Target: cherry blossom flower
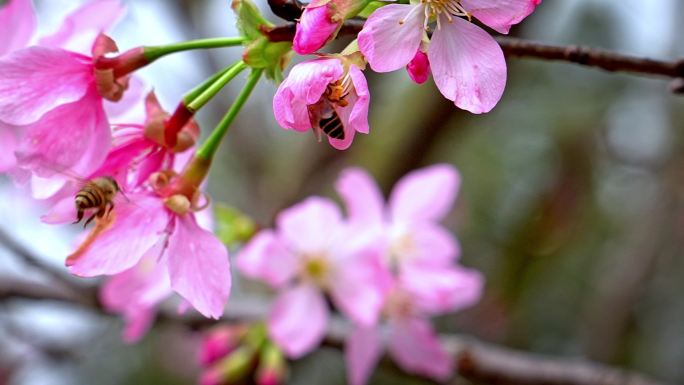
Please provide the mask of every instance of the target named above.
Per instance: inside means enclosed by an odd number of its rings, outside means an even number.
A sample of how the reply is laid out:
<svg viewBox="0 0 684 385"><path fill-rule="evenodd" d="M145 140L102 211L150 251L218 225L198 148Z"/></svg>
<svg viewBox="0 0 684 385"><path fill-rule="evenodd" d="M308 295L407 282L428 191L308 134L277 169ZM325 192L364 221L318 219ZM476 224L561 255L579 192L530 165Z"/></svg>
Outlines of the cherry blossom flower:
<svg viewBox="0 0 684 385"><path fill-rule="evenodd" d="M477 272L454 265L459 253L458 245L452 235L436 223L445 216L453 204L459 184L459 175L451 165L441 164L411 172L398 182L391 194L388 207L384 205L379 188L368 174L360 169L346 169L338 180L336 187L347 207L350 222L357 233L363 228L377 244L385 245L383 254L385 263L392 276L382 277L386 300L383 309L388 328L385 335L379 328L358 326L348 338L346 352L349 378L352 385L365 384L379 358L385 344L394 360L407 371L441 380L448 378L452 372L451 360L441 346L427 318L431 316L457 311L475 303L481 296L483 277Z"/></svg>
<svg viewBox="0 0 684 385"><path fill-rule="evenodd" d="M521 21L532 12L542 0L438 0L422 0L414 4L390 4L375 11L368 19L358 37L359 48L375 72L390 72L407 65L414 58L431 22L435 21L437 26L432 35L427 53L435 83L442 94L460 108L479 114L489 112L502 96L506 81L506 65L501 48L488 33L467 20L472 16L499 32L507 34L511 26Z"/></svg>
<svg viewBox="0 0 684 385"><path fill-rule="evenodd" d="M118 274L134 267L151 255L170 283L171 289L179 294L205 317L220 318L232 287L227 249L212 233L200 227L195 213L196 201L190 199L174 186L181 182L184 174L163 185L159 183L153 191L141 191L128 194L128 201L120 201L105 219L98 222L87 240L67 260L67 265L73 274L86 277Z"/></svg>
<svg viewBox="0 0 684 385"><path fill-rule="evenodd" d="M359 12L369 3L364 0L314 0L306 6L296 26L296 32L293 41L293 48L295 52L303 55L313 53L322 47L334 38L345 20L356 15Z"/></svg>
<svg viewBox="0 0 684 385"><path fill-rule="evenodd" d="M433 308L435 292L430 290L418 294L406 285L405 279L395 279L388 287L388 293L383 311L388 329L383 330L379 327L367 327L357 326L347 338L345 350L348 377L350 385L362 385L366 383L382 352L384 344L394 361L406 371L410 373L427 376L439 381L447 380L452 374L452 360L441 345L427 317L457 311L472 305L480 299L483 283L483 277L476 271L453 266L449 284L450 296L457 300L451 302L449 307ZM410 279L422 281L433 278L416 275ZM434 285L427 285L430 289L434 289Z"/></svg>
<svg viewBox="0 0 684 385"><path fill-rule="evenodd" d="M333 302L341 312L358 324L368 326L375 324L383 300L379 283L376 279L381 268L375 245L367 245L348 231L339 210L332 201L323 198L313 197L280 213L277 218L277 230L265 230L256 235L244 248L237 257L238 268L247 277L260 280L279 290L279 294L270 312L267 322L270 336L290 358L298 358L315 348L324 336L329 315L323 293L329 294Z"/></svg>
<svg viewBox="0 0 684 385"><path fill-rule="evenodd" d="M85 48L90 49L97 33L108 28L122 15L124 8L118 0L101 0L91 2L79 8L65 18L58 32L39 39L38 44L44 46L70 48L79 52L85 52ZM20 117L0 119L0 173L11 171L17 166L15 151L20 151L24 159L23 166L26 166L26 157L30 157L29 163L35 164L38 152L24 140L19 139L25 134L32 138L41 137L52 138L44 132L47 124L54 124L56 120L67 126L74 123L74 119L68 119L70 109L63 108L59 113L54 113L42 124L34 123L38 116L25 119ZM0 9L0 28L6 32L0 34L0 57L26 47L34 41L37 22L30 0L12 0ZM75 118L84 118L84 122L93 122L94 126L85 129L84 137L88 138L93 133L104 131L101 112L96 109L89 114L84 111ZM78 98L70 93L65 100L56 100L54 107L65 103L70 104ZM80 96L83 103L93 101L86 89ZM55 160L55 152L45 156L45 161ZM86 156L84 163L88 163L92 158ZM42 86L50 85L42 80ZM39 94L44 90L32 90ZM37 115L41 115L46 111L38 111ZM25 55L21 55L18 60L22 61ZM53 147L59 152L60 146ZM18 111L19 116L26 111ZM19 69L16 65L10 68ZM10 83L8 91L12 91ZM56 63L64 64L63 60ZM74 79L69 77L66 82ZM23 143L22 149L17 148ZM36 68L29 68L29 72ZM52 93L47 98L56 94ZM84 151L86 146L82 146Z"/></svg>
<svg viewBox="0 0 684 385"><path fill-rule="evenodd" d="M273 106L276 120L283 128L306 132L311 129L320 137L323 132L328 136L329 143L336 149L343 150L350 146L357 131L365 134L369 133L368 114L370 96L366 80L361 70L354 60L343 56L341 57L323 57L295 65L279 87L274 97Z"/></svg>
<svg viewBox="0 0 684 385"><path fill-rule="evenodd" d="M142 185L155 172L169 168L174 164L175 154L186 150L194 144L199 134L199 126L192 118L177 135L178 139L174 148L170 149L164 146L164 122L168 115L160 106L154 93L149 93L145 103L147 115L144 125L138 124L120 125L113 133L113 147L100 167L91 174L81 178L87 180L103 176L113 177L126 192ZM34 199L46 199L51 198L56 202L52 207L49 213L42 217L43 222L54 224L71 222L75 217L76 209L73 202L73 197L82 186L82 181L71 178L67 175L56 175L50 178L32 177L31 182Z"/></svg>

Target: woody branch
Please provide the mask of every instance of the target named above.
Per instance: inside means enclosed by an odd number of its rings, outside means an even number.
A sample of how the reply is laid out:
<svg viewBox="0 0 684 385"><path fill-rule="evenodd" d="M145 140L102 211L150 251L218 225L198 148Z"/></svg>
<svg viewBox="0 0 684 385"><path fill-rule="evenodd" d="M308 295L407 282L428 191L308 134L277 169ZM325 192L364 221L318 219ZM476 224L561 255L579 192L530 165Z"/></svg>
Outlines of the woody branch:
<svg viewBox="0 0 684 385"><path fill-rule="evenodd" d="M454 358L456 367L460 376L470 380L492 384L513 385L614 385L620 384L641 385L668 385L638 374L599 364L564 358L557 358L510 349L479 341L473 338L459 335L441 335L441 341ZM62 285L69 285L68 291L58 290L50 284L34 282L8 277L0 277L0 303L21 300L52 301L87 308L99 313L106 313L105 308L96 295L97 288L90 286L86 287L62 282ZM229 316L220 322L243 322L263 318L266 309L257 307L250 301L232 307ZM208 327L218 321L188 316L180 316L174 313L161 313L157 320L162 323L180 325L193 329ZM338 347L342 346L347 330L346 325L336 321L328 332L327 344ZM3 234L0 244L23 260L39 261L41 260L24 249L8 242L12 242L11 237ZM47 267L39 262L31 265L37 269L46 272ZM52 280L61 280L50 273L46 273ZM73 293L73 289L78 289L79 293Z"/></svg>
<svg viewBox="0 0 684 385"><path fill-rule="evenodd" d="M674 60L660 60L623 54L609 50L573 45L554 45L541 43L519 38L500 36L495 38L502 47L504 54L508 57L528 58L551 61L561 61L600 69L611 72L623 72L641 75L660 76L674 79L671 86L672 91L676 93L684 93L684 59ZM288 21L295 21L301 13L303 5L296 0L269 0L270 9L278 16ZM295 23L280 25L268 32L269 38L274 41L290 41L294 38L295 30ZM338 36L355 35L362 29L365 20L357 19L352 19L345 22Z"/></svg>

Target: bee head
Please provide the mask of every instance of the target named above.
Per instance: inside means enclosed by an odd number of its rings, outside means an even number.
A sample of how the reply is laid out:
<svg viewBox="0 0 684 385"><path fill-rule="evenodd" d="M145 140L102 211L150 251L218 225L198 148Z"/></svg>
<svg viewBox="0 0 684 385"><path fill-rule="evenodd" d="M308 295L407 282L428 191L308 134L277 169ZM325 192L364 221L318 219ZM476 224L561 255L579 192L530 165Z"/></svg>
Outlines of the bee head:
<svg viewBox="0 0 684 385"><path fill-rule="evenodd" d="M106 176L108 177L105 177L111 184L114 189L114 192L118 192L121 191L120 187L115 179L112 177Z"/></svg>

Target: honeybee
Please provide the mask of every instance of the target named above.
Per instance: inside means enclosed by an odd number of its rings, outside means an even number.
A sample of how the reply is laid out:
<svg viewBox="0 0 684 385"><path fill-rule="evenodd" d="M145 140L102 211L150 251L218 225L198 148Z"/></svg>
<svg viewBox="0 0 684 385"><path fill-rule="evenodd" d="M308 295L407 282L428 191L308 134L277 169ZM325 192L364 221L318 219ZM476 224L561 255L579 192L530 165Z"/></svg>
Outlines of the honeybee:
<svg viewBox="0 0 684 385"><path fill-rule="evenodd" d="M114 208L114 199L116 194L122 190L114 178L107 176L102 176L84 182L83 186L77 193L74 200L77 211L77 219L74 224L78 223L83 219L85 210L92 209L98 209L95 213L86 220L84 227L88 225L95 217L101 218Z"/></svg>
<svg viewBox="0 0 684 385"><path fill-rule="evenodd" d="M319 102L309 107L309 113L310 119L314 123L314 132L320 140L320 132L324 133L331 138L341 140L345 140L345 134L344 125L335 107L337 106L341 108L348 106L349 102L346 99L351 90L351 79L348 75L341 79L328 85Z"/></svg>

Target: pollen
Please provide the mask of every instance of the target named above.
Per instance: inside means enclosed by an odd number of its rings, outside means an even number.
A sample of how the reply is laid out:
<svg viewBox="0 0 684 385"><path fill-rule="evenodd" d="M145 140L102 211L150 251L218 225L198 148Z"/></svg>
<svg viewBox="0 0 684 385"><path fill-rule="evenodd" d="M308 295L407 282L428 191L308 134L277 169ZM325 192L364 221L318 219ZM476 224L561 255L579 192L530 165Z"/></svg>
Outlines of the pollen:
<svg viewBox="0 0 684 385"><path fill-rule="evenodd" d="M330 268L329 264L324 256L315 255L311 256L305 256L305 260L302 271L302 278L313 282L321 287L325 287L327 284Z"/></svg>
<svg viewBox="0 0 684 385"><path fill-rule="evenodd" d="M436 20L438 30L441 24L440 16L444 16L449 23L453 22L453 17L464 17L471 21L472 21L472 15L464 9L459 0L421 0L421 4L424 8L425 18L425 27L428 31L428 23L433 20Z"/></svg>

